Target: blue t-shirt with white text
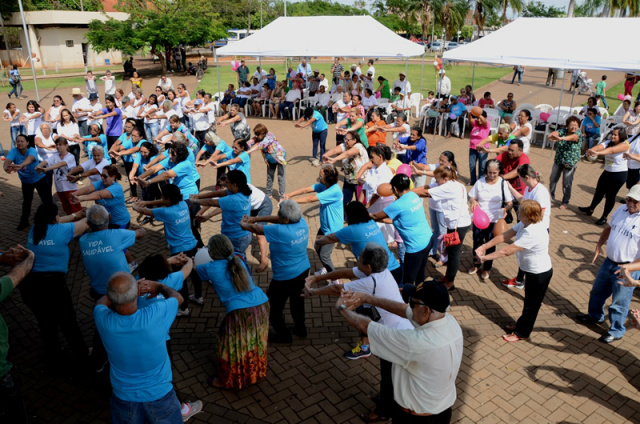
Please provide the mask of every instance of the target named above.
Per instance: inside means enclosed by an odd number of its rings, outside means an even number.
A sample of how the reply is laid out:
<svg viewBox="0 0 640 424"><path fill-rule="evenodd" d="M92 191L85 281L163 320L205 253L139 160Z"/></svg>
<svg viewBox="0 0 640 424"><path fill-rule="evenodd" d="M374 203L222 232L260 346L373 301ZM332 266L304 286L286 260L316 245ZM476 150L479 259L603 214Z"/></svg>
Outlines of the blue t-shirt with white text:
<svg viewBox="0 0 640 424"><path fill-rule="evenodd" d="M408 192L385 208L384 211L391 220L392 218L393 224L398 231L405 244L407 253L413 253L420 252L428 246L432 235L432 231L426 218L422 200L415 192Z"/></svg>
<svg viewBox="0 0 640 424"><path fill-rule="evenodd" d="M287 224L277 224L267 225L263 227L264 233L270 249L273 274L273 278L280 281L293 279L301 274L310 268L310 263L308 257L307 249L309 237L309 232L307 224L303 217L299 222Z"/></svg>
<svg viewBox="0 0 640 424"><path fill-rule="evenodd" d="M351 250L357 259L368 242L372 242L377 244L382 247L387 251L388 257L387 267L390 272L400 267L395 257L388 248L387 244L384 237L377 224L372 220L368 222L349 225L336 232L335 235L342 244L351 244Z"/></svg>

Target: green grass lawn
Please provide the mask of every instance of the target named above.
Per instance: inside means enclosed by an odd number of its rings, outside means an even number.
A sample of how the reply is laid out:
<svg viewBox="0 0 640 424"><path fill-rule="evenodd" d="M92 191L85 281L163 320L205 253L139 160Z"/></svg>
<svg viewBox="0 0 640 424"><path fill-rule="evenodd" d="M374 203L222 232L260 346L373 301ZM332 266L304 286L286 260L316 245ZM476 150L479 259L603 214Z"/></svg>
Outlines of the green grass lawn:
<svg viewBox="0 0 640 424"><path fill-rule="evenodd" d="M85 82L83 77L62 77L60 78L56 78L38 79L38 87L42 98L43 97L43 93L61 88L76 87L80 87L84 88ZM34 82L30 80L27 81L23 80L22 85L24 90L34 90L35 88ZM0 87L0 93L7 93L11 91L11 86L7 83L6 87Z"/></svg>
<svg viewBox="0 0 640 424"><path fill-rule="evenodd" d="M499 67L476 66L474 87L478 88L488 84L512 72L512 67L497 68ZM452 93L458 93L460 89L471 82L473 67L468 65L453 65L446 68L447 76L452 80ZM382 76L389 80L391 85L398 77L398 73L405 70L405 64L392 64L378 63L374 65L376 70L376 78ZM422 92L425 97L430 89L435 92L436 76L432 58L428 60L425 58L424 75L422 82ZM214 94L218 91L216 66L210 66L207 70L205 75L198 88ZM421 63L412 62L409 66L406 78L411 82L413 94L420 92L422 67ZM229 83L236 85L236 79L230 65L220 65L220 91L225 91ZM276 74L279 80L286 72L284 60L279 63L265 62L264 67L267 71L271 66L276 70ZM330 72L331 62L317 63L312 63L312 68L317 68L330 79ZM250 70L255 72L255 66L251 65ZM347 67L351 64L345 61ZM378 87L377 80L374 85Z"/></svg>

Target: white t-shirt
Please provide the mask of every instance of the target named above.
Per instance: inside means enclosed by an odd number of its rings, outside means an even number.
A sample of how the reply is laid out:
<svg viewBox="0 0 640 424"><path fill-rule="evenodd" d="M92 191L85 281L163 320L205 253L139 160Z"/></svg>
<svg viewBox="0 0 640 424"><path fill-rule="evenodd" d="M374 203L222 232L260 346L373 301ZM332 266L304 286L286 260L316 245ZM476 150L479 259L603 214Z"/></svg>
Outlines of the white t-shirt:
<svg viewBox="0 0 640 424"><path fill-rule="evenodd" d="M79 100L74 102L72 106L71 112L74 113L86 113L84 112L79 112L78 109L82 109L83 111L88 110L90 110L92 107L89 100L85 97L83 97ZM86 114L76 118L76 121L80 122L88 120L87 119L88 114L87 116Z"/></svg>
<svg viewBox="0 0 640 424"><path fill-rule="evenodd" d="M95 76L91 78L86 80L85 81L87 91L88 95L90 93L98 93L98 91L96 82L96 78Z"/></svg>
<svg viewBox="0 0 640 424"><path fill-rule="evenodd" d="M398 302L403 302L402 297L398 289L398 286L394 278L387 268L381 272L372 274L368 276L355 266L352 270L358 279L344 284L345 290L352 290L358 292L370 294L374 294L374 279L375 281L375 296L378 297ZM414 328L408 320L385 310L381 308L377 308L381 318L378 322L388 327L403 330L411 330ZM371 307L368 303L364 307Z"/></svg>
<svg viewBox="0 0 640 424"><path fill-rule="evenodd" d="M531 191L527 186L523 195L524 199L533 200L537 201L541 206L543 210L543 217L542 222L548 230L550 225L551 207L551 201L549 192L547 188L542 184L538 183Z"/></svg>
<svg viewBox="0 0 640 424"><path fill-rule="evenodd" d="M79 135L79 126L75 123L71 122L66 125L59 124L57 130L58 135L65 137L68 141L69 146L79 144L76 142L70 140L75 135Z"/></svg>
<svg viewBox="0 0 640 424"><path fill-rule="evenodd" d="M409 124L405 122L402 126L402 128L406 131L402 132L392 132L392 137L394 141L398 138L400 137L404 138L405 137L409 137L411 132ZM397 126L396 122L394 122L388 126L390 127L388 128L397 128Z"/></svg>
<svg viewBox="0 0 640 424"><path fill-rule="evenodd" d="M65 106L57 106L59 107L52 106L49 111L49 119L53 121L55 121L49 123L51 130L56 129L58 124L59 124L58 118L62 109L67 107Z"/></svg>
<svg viewBox="0 0 640 424"><path fill-rule="evenodd" d="M251 210L258 210L264 201L265 197L266 196L264 192L251 184L247 184L251 190L252 191L250 196L251 206Z"/></svg>
<svg viewBox="0 0 640 424"><path fill-rule="evenodd" d="M145 104L143 113L148 114L155 114L155 113L158 109L157 105L153 104L152 105L146 104ZM159 119L149 118L145 116L144 121L145 124L151 124L156 123Z"/></svg>
<svg viewBox="0 0 640 424"><path fill-rule="evenodd" d="M184 93L186 93L186 96L181 97L177 97L178 103L179 101L180 109L181 111L185 109L185 104L191 100L189 93L185 90Z"/></svg>
<svg viewBox="0 0 640 424"><path fill-rule="evenodd" d="M442 212L442 207L440 206L440 202L432 198L428 198L429 209L431 209L434 211L438 212ZM433 188L438 186L438 185L435 178L432 178L428 186L430 191ZM434 171L438 168L439 164L429 164L428 166L430 171ZM435 223L431 223L433 229Z"/></svg>
<svg viewBox="0 0 640 424"><path fill-rule="evenodd" d="M404 82L399 79L395 81L393 85L392 90L396 87L400 87L402 93L404 93L406 97L411 91L411 85L409 81L405 78Z"/></svg>
<svg viewBox="0 0 640 424"><path fill-rule="evenodd" d="M295 100L297 100L301 99L301 91L298 89L292 89L288 91L285 97L285 100L289 102L295 102Z"/></svg>
<svg viewBox="0 0 640 424"><path fill-rule="evenodd" d="M488 215L490 222L494 223L503 217L502 205L503 193L504 195L504 201L509 202L514 200L508 187L509 182L504 181L500 176L494 184L488 184L485 177L481 177L475 184L469 193L469 197L475 199L478 203L480 208Z"/></svg>
<svg viewBox="0 0 640 424"><path fill-rule="evenodd" d="M93 183L101 181L101 173L104 167L110 165L110 162L103 158L103 159L100 163L96 164L94 159L87 160L79 165L83 168L83 172L86 172L92 169L98 170L99 174L90 175L89 178L90 182Z"/></svg>
<svg viewBox="0 0 640 424"><path fill-rule="evenodd" d="M607 257L614 262L631 262L637 259L640 255L640 212L630 215L626 205L622 205L613 213L609 223L611 229L606 248Z"/></svg>
<svg viewBox="0 0 640 424"><path fill-rule="evenodd" d="M313 99L313 103L322 106L328 106L330 99L331 95L327 92L323 93L317 92L319 93L316 93Z"/></svg>
<svg viewBox="0 0 640 424"><path fill-rule="evenodd" d="M13 118L10 122L10 126L13 127L18 127L22 125L20 121L21 115L20 110L16 109L17 114L15 118ZM5 109L3 113L3 114L9 118L11 118L12 114L11 113L8 109Z"/></svg>
<svg viewBox="0 0 640 424"><path fill-rule="evenodd" d="M103 110L103 106L99 101L95 103L97 104L92 105L92 113L101 112L102 108ZM94 124L96 123L101 124L102 119L93 119L88 122L88 124L89 126Z"/></svg>
<svg viewBox="0 0 640 424"><path fill-rule="evenodd" d="M433 199L440 202L444 218L445 223L448 229L454 229L457 227L465 227L470 225L471 221L468 210L467 199L467 191L464 185L455 181L447 181L446 183L429 189L429 193Z"/></svg>
<svg viewBox="0 0 640 424"><path fill-rule="evenodd" d="M537 274L545 272L551 269L552 265L550 257L548 253L549 241L549 234L543 222L528 225L526 228L523 223L521 221L512 228L516 233L515 245L524 249L516 253L517 261L520 269L526 272Z"/></svg>
<svg viewBox="0 0 640 424"><path fill-rule="evenodd" d="M630 147L629 153L637 155L640 155L640 137L637 137L631 142ZM630 159L627 161L628 169L640 169L640 162Z"/></svg>
<svg viewBox="0 0 640 424"><path fill-rule="evenodd" d="M628 150L626 151L605 155L605 165L604 170L610 172L622 172L628 170L628 164L627 160L622 157ZM611 140L607 140L602 143L605 148L609 146ZM629 147L628 141L623 142Z"/></svg>
<svg viewBox="0 0 640 424"><path fill-rule="evenodd" d="M352 105L351 101L347 104L341 99L340 99L335 102L336 108L341 109ZM347 115L347 112L337 112L336 116L337 122L344 120Z"/></svg>
<svg viewBox="0 0 640 424"><path fill-rule="evenodd" d="M76 166L75 156L68 152L64 158L61 158L57 152L46 161L49 166L53 166L62 161L66 162L66 165L53 170L53 177L57 193L59 192L77 191L77 184L68 181L67 176L68 172Z"/></svg>
<svg viewBox="0 0 640 424"><path fill-rule="evenodd" d="M374 194L377 194L377 187L381 184L390 182L394 175L392 170L383 162L380 166L376 167L375 165L366 172L365 182L362 189L365 190L366 202L369 202ZM390 203L394 201L394 196L387 196L385 197L380 197L374 205L381 203Z"/></svg>
<svg viewBox="0 0 640 424"><path fill-rule="evenodd" d="M523 152L528 155L529 153L532 135L533 134L533 130L531 122L530 121L525 124L526 125L524 126L529 128L529 132L527 136L520 136L516 138L519 138L523 143ZM514 131L515 131L521 128L520 124L516 121L516 127Z"/></svg>
<svg viewBox="0 0 640 424"><path fill-rule="evenodd" d="M35 146L37 151L38 156L41 161L48 161L54 154L57 155L57 149L51 149L51 150ZM35 136L40 138L42 143L46 146L55 146L55 142L53 139L53 133L50 134L49 138L45 138L40 132Z"/></svg>
<svg viewBox="0 0 640 424"><path fill-rule="evenodd" d="M115 79L112 75L111 77L104 76L100 78L104 83L105 89L105 96L112 95L114 95L116 90L115 85Z"/></svg>
<svg viewBox="0 0 640 424"><path fill-rule="evenodd" d="M29 120L26 123L26 131L27 135L35 135L36 132L39 128L41 121L41 117L40 112L36 112L32 113L25 112L23 115ZM32 117L37 114L39 115L36 117Z"/></svg>
<svg viewBox="0 0 640 424"><path fill-rule="evenodd" d="M319 86L324 86L327 93L329 92L329 82L327 78L324 78L324 79L320 81Z"/></svg>
<svg viewBox="0 0 640 424"><path fill-rule="evenodd" d="M192 114L192 118L194 123L195 130L198 131L204 131L208 130L210 126L209 121L209 119L207 113L203 113L197 112ZM202 111L202 106L201 109Z"/></svg>
<svg viewBox="0 0 640 424"><path fill-rule="evenodd" d="M362 104L365 109L366 110L367 110L372 106L376 106L378 103L376 98L374 95L368 96L370 97L363 96L362 100Z"/></svg>

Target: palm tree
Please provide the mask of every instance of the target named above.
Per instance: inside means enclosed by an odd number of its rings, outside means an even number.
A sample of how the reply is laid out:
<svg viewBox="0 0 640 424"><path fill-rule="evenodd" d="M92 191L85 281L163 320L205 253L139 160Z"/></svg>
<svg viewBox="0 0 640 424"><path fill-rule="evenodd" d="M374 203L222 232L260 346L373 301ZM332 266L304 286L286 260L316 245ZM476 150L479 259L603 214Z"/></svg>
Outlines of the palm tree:
<svg viewBox="0 0 640 424"><path fill-rule="evenodd" d="M484 28L487 16L495 14L495 12L500 6L497 0L476 0L475 7L474 17L478 28L478 35L484 35Z"/></svg>
<svg viewBox="0 0 640 424"><path fill-rule="evenodd" d="M434 0L434 18L440 23L446 34L446 39L450 39L457 29L462 27L464 23L464 19L470 7L469 0Z"/></svg>
<svg viewBox="0 0 640 424"><path fill-rule="evenodd" d="M421 24L423 40L426 40L428 37L430 24L433 17L433 0L411 0L408 5L407 10L407 17L409 21L413 23L418 22Z"/></svg>
<svg viewBox="0 0 640 424"><path fill-rule="evenodd" d="M510 7L512 11L520 13L523 10L524 6L524 2L521 0L502 0L502 22L507 22L506 14L507 8L508 7ZM574 0L570 0L574 2L576 1Z"/></svg>

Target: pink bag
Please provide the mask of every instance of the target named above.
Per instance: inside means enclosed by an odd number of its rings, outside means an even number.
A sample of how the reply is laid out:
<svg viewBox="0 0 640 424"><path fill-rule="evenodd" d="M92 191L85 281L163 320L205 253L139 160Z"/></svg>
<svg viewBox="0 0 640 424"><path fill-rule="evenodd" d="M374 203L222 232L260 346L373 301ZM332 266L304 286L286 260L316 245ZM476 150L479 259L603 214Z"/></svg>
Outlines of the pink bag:
<svg viewBox="0 0 640 424"><path fill-rule="evenodd" d="M376 99L379 99L381 95L381 94L380 92L376 92L375 95Z"/></svg>

